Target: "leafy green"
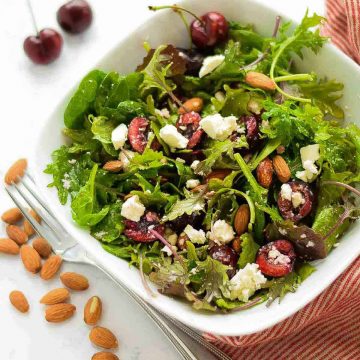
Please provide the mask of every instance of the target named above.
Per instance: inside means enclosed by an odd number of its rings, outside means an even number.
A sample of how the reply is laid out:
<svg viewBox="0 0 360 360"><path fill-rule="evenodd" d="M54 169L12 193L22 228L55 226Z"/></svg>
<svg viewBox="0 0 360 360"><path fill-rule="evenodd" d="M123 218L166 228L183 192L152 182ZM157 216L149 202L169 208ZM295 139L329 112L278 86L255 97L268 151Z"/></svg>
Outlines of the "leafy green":
<svg viewBox="0 0 360 360"><path fill-rule="evenodd" d="M112 132L116 126L114 121L110 120L103 116L96 117L91 117L92 124L91 126L91 130L93 134L93 138L101 142L106 152L111 155L117 157L118 153L115 149L112 144L111 137Z"/></svg>
<svg viewBox="0 0 360 360"><path fill-rule="evenodd" d="M254 240L251 234L247 233L246 233L240 236L241 243L241 251L237 265L240 269L245 267L247 263L253 263L255 260L257 252L258 251L260 247Z"/></svg>
<svg viewBox="0 0 360 360"><path fill-rule="evenodd" d="M93 70L86 76L83 79L79 85L78 89L70 100L65 110L64 117L64 122L66 127L73 129L80 128L84 120L84 115L91 110L94 104L99 86L106 74L102 71L98 70Z"/></svg>
<svg viewBox="0 0 360 360"><path fill-rule="evenodd" d="M95 179L98 168L96 163L91 171L88 181L83 187L82 186L76 196L73 199L71 206L73 218L80 226L92 226L100 222L107 214L109 210L108 205L100 209L96 199L95 186Z"/></svg>

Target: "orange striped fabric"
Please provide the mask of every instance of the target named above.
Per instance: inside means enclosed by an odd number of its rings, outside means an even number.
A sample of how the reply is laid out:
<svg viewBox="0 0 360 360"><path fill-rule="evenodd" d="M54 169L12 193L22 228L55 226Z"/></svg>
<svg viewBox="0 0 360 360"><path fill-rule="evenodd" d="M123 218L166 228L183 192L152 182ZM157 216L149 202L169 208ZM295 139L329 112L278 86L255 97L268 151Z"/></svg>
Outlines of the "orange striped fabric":
<svg viewBox="0 0 360 360"><path fill-rule="evenodd" d="M356 261L325 291L299 312L273 327L259 333L246 336L236 337L216 336L209 334L204 335L209 341L213 342L233 359L242 360L360 360L360 256Z"/></svg>

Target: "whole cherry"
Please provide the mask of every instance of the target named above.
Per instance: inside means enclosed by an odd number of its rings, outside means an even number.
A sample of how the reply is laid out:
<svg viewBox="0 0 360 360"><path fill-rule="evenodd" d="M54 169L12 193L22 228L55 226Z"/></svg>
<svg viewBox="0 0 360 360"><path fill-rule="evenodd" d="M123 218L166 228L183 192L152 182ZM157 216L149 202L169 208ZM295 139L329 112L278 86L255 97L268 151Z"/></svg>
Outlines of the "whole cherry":
<svg viewBox="0 0 360 360"><path fill-rule="evenodd" d="M93 17L91 8L88 2L84 0L71 0L65 4L60 7L57 13L57 20L62 29L70 33L75 34L80 33L86 30L90 25Z"/></svg>
<svg viewBox="0 0 360 360"><path fill-rule="evenodd" d="M50 28L46 28L42 30L36 35L27 37L24 41L23 47L26 54L34 63L39 64L47 64L52 62L58 58L61 52L62 48L63 41L62 37L58 32Z"/></svg>

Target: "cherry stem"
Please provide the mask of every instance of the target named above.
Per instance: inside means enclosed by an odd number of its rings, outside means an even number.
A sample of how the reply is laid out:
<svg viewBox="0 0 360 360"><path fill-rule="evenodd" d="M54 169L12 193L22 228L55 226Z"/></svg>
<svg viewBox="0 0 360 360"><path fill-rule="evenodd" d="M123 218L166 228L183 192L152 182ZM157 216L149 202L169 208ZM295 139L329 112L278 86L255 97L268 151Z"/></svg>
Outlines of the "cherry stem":
<svg viewBox="0 0 360 360"><path fill-rule="evenodd" d="M171 244L161 235L156 231L157 230L152 229L147 230L152 234L159 240L167 247L168 247L173 255L179 262L183 264L183 260L177 253L173 248Z"/></svg>
<svg viewBox="0 0 360 360"><path fill-rule="evenodd" d="M139 258L139 263L140 275L142 283L147 293L152 297L156 297L156 295L150 288L148 284L144 275L143 268L143 255L141 254Z"/></svg>
<svg viewBox="0 0 360 360"><path fill-rule="evenodd" d="M199 18L196 14L182 7L180 7L176 5L166 5L162 6L148 6L148 8L149 10L154 11L165 9L171 9L175 11L175 12L182 11L183 11L191 15L203 25L205 25L203 20Z"/></svg>
<svg viewBox="0 0 360 360"><path fill-rule="evenodd" d="M327 185L333 185L345 188L352 192L358 196L360 197L360 191L357 189L347 184L336 181L330 180L329 180L322 181L322 184Z"/></svg>
<svg viewBox="0 0 360 360"><path fill-rule="evenodd" d="M38 36L39 36L39 32L36 21L34 14L33 8L31 2L31 0L27 0L27 3L30 14L32 21L33 26L35 31L37 35Z"/></svg>

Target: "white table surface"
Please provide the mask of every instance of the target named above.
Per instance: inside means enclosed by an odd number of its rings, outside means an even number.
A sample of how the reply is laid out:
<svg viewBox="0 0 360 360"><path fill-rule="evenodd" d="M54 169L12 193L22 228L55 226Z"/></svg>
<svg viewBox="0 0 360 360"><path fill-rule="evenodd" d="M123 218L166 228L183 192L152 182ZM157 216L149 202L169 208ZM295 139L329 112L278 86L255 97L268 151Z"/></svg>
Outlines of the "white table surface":
<svg viewBox="0 0 360 360"><path fill-rule="evenodd" d="M0 61L2 76L0 91L0 125L0 171L4 171L10 163L20 157L26 157L32 146L33 135L41 126L43 121L65 92L110 48L151 14L147 9L147 5L170 4L172 1L155 1L135 0L131 1L111 0L92 0L91 4L94 12L94 21L91 27L86 33L76 36L64 35L64 47L60 58L49 66L35 66L23 54L22 44L25 37L34 33L25 0L3 0L0 15ZM120 346L117 353L121 359L145 359L149 360L170 359L179 359L154 325L150 323L138 309L136 305L130 303L118 288L98 270L83 265L63 264L62 271L78 271L88 277L91 285L86 292L72 294L72 301L77 307L77 313L72 319L62 324L48 324L44 319L43 312L44 308L38 303L41 296L49 290L61 285L58 279L46 282L24 270L19 257L0 256L0 360L56 360L89 359L96 350L88 340L89 327L82 322L82 312L84 304L89 297L96 294L103 298L104 310L101 325L108 327L118 336ZM32 0L34 10L39 28L48 27L58 28L55 18L56 9L64 2L61 0ZM324 12L323 0L274 0L273 5L297 19L301 18L307 6L320 14ZM8 294L15 289L22 290L28 297L30 304L30 312L24 315L17 312L9 305ZM0 213L12 205L2 189L0 189ZM0 237L5 233L3 224L0 226ZM205 357L199 354L200 360Z"/></svg>

